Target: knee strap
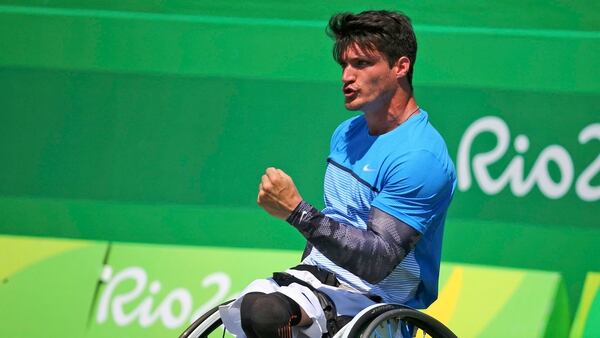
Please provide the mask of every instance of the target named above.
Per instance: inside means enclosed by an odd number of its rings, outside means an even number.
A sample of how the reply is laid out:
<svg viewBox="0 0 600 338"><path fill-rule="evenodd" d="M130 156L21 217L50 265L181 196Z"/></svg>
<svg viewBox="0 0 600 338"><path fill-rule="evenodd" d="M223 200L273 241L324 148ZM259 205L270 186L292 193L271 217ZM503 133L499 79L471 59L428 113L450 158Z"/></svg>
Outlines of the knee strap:
<svg viewBox="0 0 600 338"><path fill-rule="evenodd" d="M291 337L291 327L298 324L301 318L301 313L300 306L294 301L285 295L277 292L268 294L257 292L252 292L243 296L240 308L241 321L242 327L248 338L274 338Z"/></svg>

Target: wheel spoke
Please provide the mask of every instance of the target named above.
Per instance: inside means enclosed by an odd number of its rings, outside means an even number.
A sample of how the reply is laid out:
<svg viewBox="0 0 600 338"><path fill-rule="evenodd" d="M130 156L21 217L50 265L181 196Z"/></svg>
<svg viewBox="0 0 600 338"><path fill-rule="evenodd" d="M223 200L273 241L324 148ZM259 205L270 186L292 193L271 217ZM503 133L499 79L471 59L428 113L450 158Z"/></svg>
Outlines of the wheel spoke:
<svg viewBox="0 0 600 338"><path fill-rule="evenodd" d="M394 326L392 320L387 320L389 321L386 321L388 332L388 337L390 338L394 338L394 335L395 331Z"/></svg>

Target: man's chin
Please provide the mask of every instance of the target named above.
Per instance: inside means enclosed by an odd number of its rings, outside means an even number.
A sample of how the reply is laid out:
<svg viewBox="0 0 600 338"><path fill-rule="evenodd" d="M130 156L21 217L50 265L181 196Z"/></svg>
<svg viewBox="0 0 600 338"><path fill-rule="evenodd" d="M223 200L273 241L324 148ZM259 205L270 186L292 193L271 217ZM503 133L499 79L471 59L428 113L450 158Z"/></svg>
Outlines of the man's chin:
<svg viewBox="0 0 600 338"><path fill-rule="evenodd" d="M345 108L350 111L355 111L360 110L360 105L356 104L352 102L346 102L345 104Z"/></svg>

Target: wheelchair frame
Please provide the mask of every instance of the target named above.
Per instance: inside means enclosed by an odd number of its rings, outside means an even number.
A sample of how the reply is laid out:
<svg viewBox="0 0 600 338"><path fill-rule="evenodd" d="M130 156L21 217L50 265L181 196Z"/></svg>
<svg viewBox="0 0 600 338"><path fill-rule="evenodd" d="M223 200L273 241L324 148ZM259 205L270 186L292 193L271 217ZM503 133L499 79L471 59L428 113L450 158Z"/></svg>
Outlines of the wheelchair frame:
<svg viewBox="0 0 600 338"><path fill-rule="evenodd" d="M397 332L399 330L405 334L414 330L414 335L418 332L422 333L422 337L443 338L458 338L455 334L443 324L434 318L422 312L412 308L401 305L393 304L375 304L364 309L360 312L332 338L394 338L398 337ZM191 324L178 338L208 338L210 334L223 325L221 321L217 306L206 312ZM231 300L220 305L226 305L234 300Z"/></svg>

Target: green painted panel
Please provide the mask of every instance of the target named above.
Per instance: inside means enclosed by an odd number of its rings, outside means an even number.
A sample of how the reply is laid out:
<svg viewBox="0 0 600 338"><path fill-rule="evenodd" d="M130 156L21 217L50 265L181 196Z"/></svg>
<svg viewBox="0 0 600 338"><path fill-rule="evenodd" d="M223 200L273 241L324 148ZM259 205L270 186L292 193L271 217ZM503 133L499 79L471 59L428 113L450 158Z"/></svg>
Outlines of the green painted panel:
<svg viewBox="0 0 600 338"><path fill-rule="evenodd" d="M560 275L554 272L500 268L494 268L477 265L455 264L444 262L442 266L440 291L439 298L425 312L444 323L459 337L566 337L569 329L570 321L566 293Z"/></svg>
<svg viewBox="0 0 600 338"><path fill-rule="evenodd" d="M7 195L32 195L132 201L242 205L254 205L259 177L267 166L279 165L294 174L310 199L319 201L329 137L338 122L350 116L339 109L338 86L309 83L277 82L211 78L196 78L90 73L72 73L49 71L0 70L0 97L9 113L0 114L0 158L4 164L0 176L0 193ZM321 128L311 128L306 124L317 116L322 118Z"/></svg>
<svg viewBox="0 0 600 338"><path fill-rule="evenodd" d="M117 243L111 246L110 255L105 266L100 287L87 337L112 337L116 336L139 337L157 337L178 336L200 314L224 301L232 298L254 279L268 277L275 271L284 270L298 263L299 257L297 253L288 251L223 249L215 248L186 248L171 246L161 246L122 244Z"/></svg>
<svg viewBox="0 0 600 338"><path fill-rule="evenodd" d="M589 311L588 317L588 321L584 332L583 337L588 338L598 337L600 334L600 325L597 319L600 315L600 297L596 296Z"/></svg>
<svg viewBox="0 0 600 338"><path fill-rule="evenodd" d="M108 238L117 241L163 243L212 246L296 249L299 256L306 242L297 230L283 222L268 215L258 208L235 208L219 206L153 205L131 204L91 201L18 198L0 198L0 210L4 210L0 222L4 233L23 234L38 236L52 236L58 229L67 237L96 239L100 240Z"/></svg>
<svg viewBox="0 0 600 338"><path fill-rule="evenodd" d="M514 223L507 223L479 220L464 220L459 219L448 221L446 225L443 252L443 260L452 261L515 267L529 269L541 269L561 272L569 295L569 309L575 309L581 292L586 273L600 265L600 258L596 253L596 239L600 237L600 232L598 228L584 229L558 227L536 224ZM565 243L578 243L577 250L571 250L568 255L558 248L564 247Z"/></svg>
<svg viewBox="0 0 600 338"><path fill-rule="evenodd" d="M0 178L0 194L4 195L212 205L254 206L259 176L267 166L278 166L291 173L305 198L317 205L321 204L322 184L330 134L338 123L354 114L341 110L337 85L324 83L137 75L126 75L48 71L0 70L0 99L9 113L0 114L0 158L3 162ZM467 188L460 186L449 217L589 227L597 227L598 193L583 192L577 186L588 177L588 192L600 183L597 173L600 133L596 110L600 103L599 95L545 93L441 87L417 87L417 99L430 114L431 121L443 134L458 167L460 182L469 176L472 182ZM475 172L475 158L496 148L501 137L507 137L507 149L485 169ZM482 132L470 141L466 135L473 127L490 125L480 119L485 116L493 117L504 129ZM512 178L491 191L483 176L487 172L495 182L511 167ZM522 138L528 140L528 149L519 152L513 143ZM586 129L592 132L592 138L582 145L577 138ZM564 183L558 198L547 192ZM558 149L561 163L546 155ZM526 188L517 196L513 185ZM570 111L570 119L564 119L563 111ZM458 157L461 146L467 152ZM513 166L523 161L523 169ZM545 128L538 128L543 119ZM561 209L559 213L546 212Z"/></svg>
<svg viewBox="0 0 600 338"><path fill-rule="evenodd" d="M502 1L491 3L482 3L478 1L466 0L449 2L437 0L415 1L375 0L350 2L339 0L324 1L311 0L300 3L283 2L276 0L255 0L250 2L241 0L219 1L183 1L161 0L136 1L94 0L85 1L75 0L46 1L42 0L1 0L0 4L9 5L54 8L153 13L201 15L270 18L286 18L296 20L327 20L331 13L342 11L359 11L367 9L400 9L409 14L415 22L447 26L502 27L508 28L570 30L598 30L600 19L598 4L592 1L529 1L525 4L511 1Z"/></svg>
<svg viewBox="0 0 600 338"><path fill-rule="evenodd" d="M580 301L571 330L570 338L591 338L600 336L600 273L596 272L589 272L586 277Z"/></svg>
<svg viewBox="0 0 600 338"><path fill-rule="evenodd" d="M22 266L20 270L4 278L0 287L0 337L34 337L38 336L79 338L83 336L87 328L95 290L107 244L88 242L79 248L68 250L58 254L51 254L26 266ZM10 259L14 256L26 258L35 252L38 246L45 247L52 245L81 245L76 242L72 243L61 241L36 239L36 241L26 241L13 246L8 258L3 251L1 260ZM11 238L10 241L19 242L19 238Z"/></svg>
<svg viewBox="0 0 600 338"><path fill-rule="evenodd" d="M325 20L287 20L280 18L257 18L205 15L162 14L139 12L99 11L29 7L0 6L0 42L9 47L0 56L0 65L6 67L65 69L71 71L96 71L124 73L172 74L190 76L337 82L340 70L330 58L331 42L324 34ZM456 26L420 24L415 20L420 49L415 75L416 85L485 87L543 91L560 91L594 93L600 91L600 85L592 72L580 71L586 69L597 69L599 61L594 56L600 54L599 31L562 30ZM559 77L549 69L560 70ZM564 55L569 55L568 62L564 62ZM322 9L327 16L332 12Z"/></svg>
<svg viewBox="0 0 600 338"><path fill-rule="evenodd" d="M549 316L545 334L546 338L560 336L569 337L569 330L571 323L570 317L568 296L565 289L565 283L561 282L556 291L556 295L554 300L553 309Z"/></svg>

